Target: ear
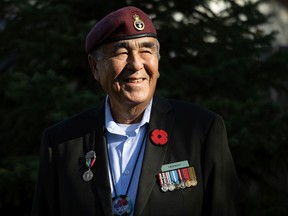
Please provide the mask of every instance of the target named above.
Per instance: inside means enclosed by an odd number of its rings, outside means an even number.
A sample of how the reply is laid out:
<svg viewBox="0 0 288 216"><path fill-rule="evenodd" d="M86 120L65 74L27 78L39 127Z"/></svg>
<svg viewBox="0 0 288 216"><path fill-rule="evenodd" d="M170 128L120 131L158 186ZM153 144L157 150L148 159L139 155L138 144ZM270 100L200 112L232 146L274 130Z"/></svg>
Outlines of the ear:
<svg viewBox="0 0 288 216"><path fill-rule="evenodd" d="M96 81L97 80L99 83L99 74L98 67L98 63L94 56L91 54L88 55L88 60L90 67L91 70Z"/></svg>

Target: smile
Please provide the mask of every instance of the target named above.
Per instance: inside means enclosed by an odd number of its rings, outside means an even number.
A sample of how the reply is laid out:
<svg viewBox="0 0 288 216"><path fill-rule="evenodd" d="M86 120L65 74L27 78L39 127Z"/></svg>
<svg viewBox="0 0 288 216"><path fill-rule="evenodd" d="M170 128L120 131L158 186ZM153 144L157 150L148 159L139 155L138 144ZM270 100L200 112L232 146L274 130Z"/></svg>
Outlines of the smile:
<svg viewBox="0 0 288 216"><path fill-rule="evenodd" d="M145 78L136 78L138 79L134 78L127 78L129 79L125 79L123 80L127 83L139 83L145 80Z"/></svg>

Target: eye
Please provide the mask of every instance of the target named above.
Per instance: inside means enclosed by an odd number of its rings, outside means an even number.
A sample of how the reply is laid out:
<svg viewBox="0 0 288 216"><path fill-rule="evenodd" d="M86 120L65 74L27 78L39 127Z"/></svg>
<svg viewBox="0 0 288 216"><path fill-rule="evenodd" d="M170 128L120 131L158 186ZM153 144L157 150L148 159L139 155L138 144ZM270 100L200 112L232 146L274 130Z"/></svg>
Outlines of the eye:
<svg viewBox="0 0 288 216"><path fill-rule="evenodd" d="M117 56L115 57L120 56L128 55L128 52L117 52L117 54L116 52L114 56Z"/></svg>
<svg viewBox="0 0 288 216"><path fill-rule="evenodd" d="M144 49L140 51L141 53L148 54L153 54L152 50L150 49Z"/></svg>
<svg viewBox="0 0 288 216"><path fill-rule="evenodd" d="M117 49L119 50L115 51L115 56L124 55L128 55L128 50L124 49Z"/></svg>
<svg viewBox="0 0 288 216"><path fill-rule="evenodd" d="M121 50L123 51L118 51L113 54L112 58L117 58L115 59L123 60L127 59L128 53L129 55L128 51L127 51Z"/></svg>

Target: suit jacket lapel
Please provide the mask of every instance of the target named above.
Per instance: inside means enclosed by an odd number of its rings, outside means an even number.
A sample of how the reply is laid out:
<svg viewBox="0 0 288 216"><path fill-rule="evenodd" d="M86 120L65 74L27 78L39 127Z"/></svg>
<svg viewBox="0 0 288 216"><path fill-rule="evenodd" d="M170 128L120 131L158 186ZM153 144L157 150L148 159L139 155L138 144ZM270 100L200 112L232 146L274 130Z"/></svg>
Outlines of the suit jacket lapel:
<svg viewBox="0 0 288 216"><path fill-rule="evenodd" d="M150 120L148 131L148 137L144 156L142 166L136 200L135 205L134 216L141 215L141 214L146 204L154 186L157 180L157 174L160 172L162 164L163 164L166 152L169 145L169 134L171 134L174 121L174 116L167 112L172 109L170 105L165 99L155 96L153 102ZM168 141L166 145L161 146L153 144L150 140L150 133L155 129L161 129L166 131L168 135Z"/></svg>
<svg viewBox="0 0 288 216"><path fill-rule="evenodd" d="M112 208L111 201L112 199L111 194L111 190L109 180L109 176L107 162L107 154L106 141L104 124L105 114L104 110L104 106L101 107L103 108L99 111L98 116L98 118L96 118L97 124L96 122L96 127L95 131L93 131L95 134L95 150L96 154L95 171L95 178L93 178L94 182L93 183L93 190L97 192L98 200L101 204L103 211L105 215L110 216L112 215Z"/></svg>

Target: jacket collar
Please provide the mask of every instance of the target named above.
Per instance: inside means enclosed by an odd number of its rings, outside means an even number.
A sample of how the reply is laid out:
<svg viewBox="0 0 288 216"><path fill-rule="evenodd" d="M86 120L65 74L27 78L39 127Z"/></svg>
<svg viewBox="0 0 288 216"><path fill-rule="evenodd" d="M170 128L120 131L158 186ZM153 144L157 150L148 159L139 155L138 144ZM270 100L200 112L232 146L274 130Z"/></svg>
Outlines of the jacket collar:
<svg viewBox="0 0 288 216"><path fill-rule="evenodd" d="M169 134L172 134L174 116L171 111L171 106L168 101L160 96L155 95L153 99L152 109L148 131L148 136L142 166L134 210L134 215L141 215L157 180L156 176L159 172L164 161L165 156L169 143ZM97 120L98 122L94 132L95 132L95 137L97 158L97 162L95 164L95 178L93 178L94 186L93 190L97 191L98 199L100 202L105 215L112 215L112 209L111 200L112 200L107 162L107 153L105 133L105 116L104 105L97 115L98 116ZM160 146L154 145L150 140L150 133L155 129L160 129L165 130L168 134L168 141L166 145Z"/></svg>
<svg viewBox="0 0 288 216"><path fill-rule="evenodd" d="M157 95L154 97L149 127L148 128L148 137L145 150L139 182L135 205L134 215L141 215L148 200L153 188L156 183L158 174L164 161L167 149L169 145L169 136L172 132L174 119L174 115L172 115L170 103L165 99ZM149 138L151 133L154 129L161 129L166 131L168 135L168 141L166 145L156 145L151 142Z"/></svg>

